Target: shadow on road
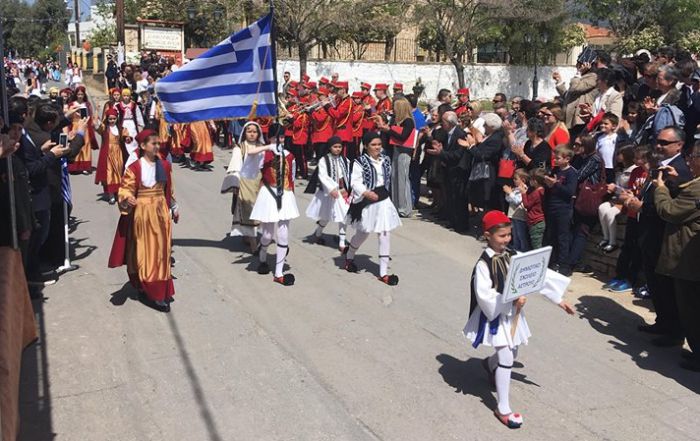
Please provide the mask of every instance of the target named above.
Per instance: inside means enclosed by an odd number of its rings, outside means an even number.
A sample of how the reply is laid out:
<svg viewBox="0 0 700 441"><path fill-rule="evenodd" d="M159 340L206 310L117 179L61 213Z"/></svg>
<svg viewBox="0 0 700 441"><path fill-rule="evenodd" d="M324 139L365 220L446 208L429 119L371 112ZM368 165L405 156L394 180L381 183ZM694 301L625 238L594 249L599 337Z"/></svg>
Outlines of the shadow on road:
<svg viewBox="0 0 700 441"><path fill-rule="evenodd" d="M127 299L138 301L139 299L137 290L133 288L130 282L126 282L120 289L110 294L110 303L115 306L121 306L126 303Z"/></svg>
<svg viewBox="0 0 700 441"><path fill-rule="evenodd" d="M190 383L195 400L200 410L200 415L206 427L210 441L223 441L210 410L210 406L202 389L199 378L195 370L177 325L174 314L171 313L166 316L181 359Z"/></svg>
<svg viewBox="0 0 700 441"><path fill-rule="evenodd" d="M642 369L655 371L664 376L674 380L681 385L696 393L700 393L700 382L697 374L683 370L677 364L681 360L679 348L656 348L645 335L637 331L637 326L643 322L642 317L614 301L606 297L587 295L579 298L580 303L576 305L581 317L587 320L594 329L602 334L614 337L609 343L616 349L630 356L633 361Z"/></svg>
<svg viewBox="0 0 700 441"><path fill-rule="evenodd" d="M38 341L25 349L23 353L19 392L19 408L21 425L18 439L24 441L48 441L54 439L56 435L53 431L52 418L52 399L48 375L49 365L47 354L46 328L43 308L45 299L41 293L37 293L39 298L32 302L39 335Z"/></svg>

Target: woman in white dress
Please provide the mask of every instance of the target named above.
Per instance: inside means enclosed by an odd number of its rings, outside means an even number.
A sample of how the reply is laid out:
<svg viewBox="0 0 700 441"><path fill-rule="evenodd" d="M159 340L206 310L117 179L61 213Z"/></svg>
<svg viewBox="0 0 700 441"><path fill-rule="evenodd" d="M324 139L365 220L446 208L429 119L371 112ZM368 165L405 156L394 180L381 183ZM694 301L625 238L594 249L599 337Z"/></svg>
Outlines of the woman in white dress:
<svg viewBox="0 0 700 441"><path fill-rule="evenodd" d="M322 234L324 229L329 222L337 222L339 226L339 250L344 253L346 246L346 227L345 220L349 207L349 195L348 191L350 178L350 167L347 158L342 156L343 146L339 137L335 136L328 140L328 149L329 153L318 162L317 180L317 189L312 200L306 210L306 216L316 221L317 225L313 238L316 243L325 244Z"/></svg>
<svg viewBox="0 0 700 441"><path fill-rule="evenodd" d="M382 140L378 133L370 131L362 138L365 151L355 162L351 176L352 200L348 215L348 221L356 230L347 250L345 268L349 272L357 272L358 269L353 260L357 251L371 233L377 233L379 242L379 255L380 267L378 279L384 283L393 286L398 284L398 276L388 273L388 266L390 258L390 231L402 225L397 211L390 199L391 177L391 159L382 153Z"/></svg>
<svg viewBox="0 0 700 441"><path fill-rule="evenodd" d="M267 261L267 249L275 236L275 226L277 231L276 248L276 261L273 281L286 286L294 285L295 279L294 274L283 274L285 260L289 252L289 228L290 220L298 217L299 213L294 194L295 176L295 169L296 165L292 154L285 149L279 140L276 144L250 148L248 154L264 153L261 166L262 175L260 188L250 218L261 222L262 235L260 243L258 274L267 274L271 271Z"/></svg>
<svg viewBox="0 0 700 441"><path fill-rule="evenodd" d="M231 161L226 173L233 176L233 183L232 212L233 218L230 236L241 236L249 245L252 253L257 249L257 228L260 223L250 218L260 187L261 175L260 171L263 157L263 153L251 153L251 151L265 145L265 141L260 127L255 121L250 121L245 124L237 145L233 148Z"/></svg>

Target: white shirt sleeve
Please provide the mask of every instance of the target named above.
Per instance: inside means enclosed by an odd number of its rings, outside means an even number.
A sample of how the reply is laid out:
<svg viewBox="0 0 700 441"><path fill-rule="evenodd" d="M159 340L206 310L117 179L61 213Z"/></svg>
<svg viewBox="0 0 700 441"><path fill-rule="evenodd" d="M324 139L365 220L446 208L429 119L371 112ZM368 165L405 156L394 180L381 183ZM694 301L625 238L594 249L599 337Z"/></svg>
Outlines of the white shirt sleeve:
<svg viewBox="0 0 700 441"><path fill-rule="evenodd" d="M544 286L540 292L541 294L555 304L559 304L563 299L563 297L571 281L571 279L560 274L552 270L547 269Z"/></svg>
<svg viewBox="0 0 700 441"><path fill-rule="evenodd" d="M363 199L363 194L368 190L363 181L363 177L362 166L359 165L359 163L356 163L353 168L351 175L351 186L353 193L353 199L356 203Z"/></svg>
<svg viewBox="0 0 700 441"><path fill-rule="evenodd" d="M329 193L338 188L338 184L329 176L329 173L326 167L326 161L323 157L318 163L318 167L319 171L318 176L320 182L326 195L331 194Z"/></svg>
<svg viewBox="0 0 700 441"><path fill-rule="evenodd" d="M477 302L480 308L489 321L492 321L502 313L510 310L512 306L512 302L502 303L502 294L492 287L492 282L487 264L483 260L479 260L476 266L475 283Z"/></svg>

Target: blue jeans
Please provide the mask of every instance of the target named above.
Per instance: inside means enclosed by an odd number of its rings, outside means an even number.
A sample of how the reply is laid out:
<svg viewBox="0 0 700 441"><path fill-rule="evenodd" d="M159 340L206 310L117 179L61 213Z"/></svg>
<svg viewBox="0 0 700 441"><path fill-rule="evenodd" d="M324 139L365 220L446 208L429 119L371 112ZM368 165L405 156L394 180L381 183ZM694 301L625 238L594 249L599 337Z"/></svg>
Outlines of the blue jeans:
<svg viewBox="0 0 700 441"><path fill-rule="evenodd" d="M516 251L525 252L530 250L530 246L528 226L526 221L517 219L512 219L512 240L511 244L512 248Z"/></svg>

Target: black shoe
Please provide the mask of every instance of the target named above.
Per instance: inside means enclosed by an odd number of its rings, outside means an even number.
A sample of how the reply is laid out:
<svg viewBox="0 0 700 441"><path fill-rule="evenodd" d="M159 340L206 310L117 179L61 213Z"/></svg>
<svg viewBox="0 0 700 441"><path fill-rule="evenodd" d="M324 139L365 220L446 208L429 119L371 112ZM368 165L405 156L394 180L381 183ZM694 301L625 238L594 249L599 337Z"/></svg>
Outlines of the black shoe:
<svg viewBox="0 0 700 441"><path fill-rule="evenodd" d="M398 276L391 274L393 275L386 275L378 278L378 280L390 286L394 286L398 285L399 281L399 280Z"/></svg>
<svg viewBox="0 0 700 441"><path fill-rule="evenodd" d="M326 243L325 239L321 236L322 237L315 237L315 243L319 245L325 245Z"/></svg>
<svg viewBox="0 0 700 441"><path fill-rule="evenodd" d="M556 271L560 274L566 277L571 277L572 273L572 271L570 267L566 266L562 266L560 265Z"/></svg>
<svg viewBox="0 0 700 441"><path fill-rule="evenodd" d="M590 274L594 272L593 268L589 265L585 264L581 264L577 265L574 271L577 272L585 274Z"/></svg>
<svg viewBox="0 0 700 441"><path fill-rule="evenodd" d="M667 335L663 335L652 339L651 343L655 346L660 347L671 347L680 346L684 343L684 338L682 337Z"/></svg>
<svg viewBox="0 0 700 441"><path fill-rule="evenodd" d="M285 274L281 277L274 277L273 280L275 282L283 285L284 286L290 286L294 285L295 281L295 276L292 274Z"/></svg>
<svg viewBox="0 0 700 441"><path fill-rule="evenodd" d="M683 369L698 373L700 373L700 362L696 361L688 361L684 360L679 363L679 366Z"/></svg>
<svg viewBox="0 0 700 441"><path fill-rule="evenodd" d="M346 259L345 266L345 270L348 272L352 273L356 273L358 272L358 268L357 267L351 259Z"/></svg>
<svg viewBox="0 0 700 441"><path fill-rule="evenodd" d="M658 335L665 335L667 334L667 330L661 327L657 324L649 325L647 324L643 324L638 326L638 330L649 334Z"/></svg>
<svg viewBox="0 0 700 441"><path fill-rule="evenodd" d="M265 275L270 273L270 269L269 265L265 262L261 262L257 270L257 273L261 275Z"/></svg>

